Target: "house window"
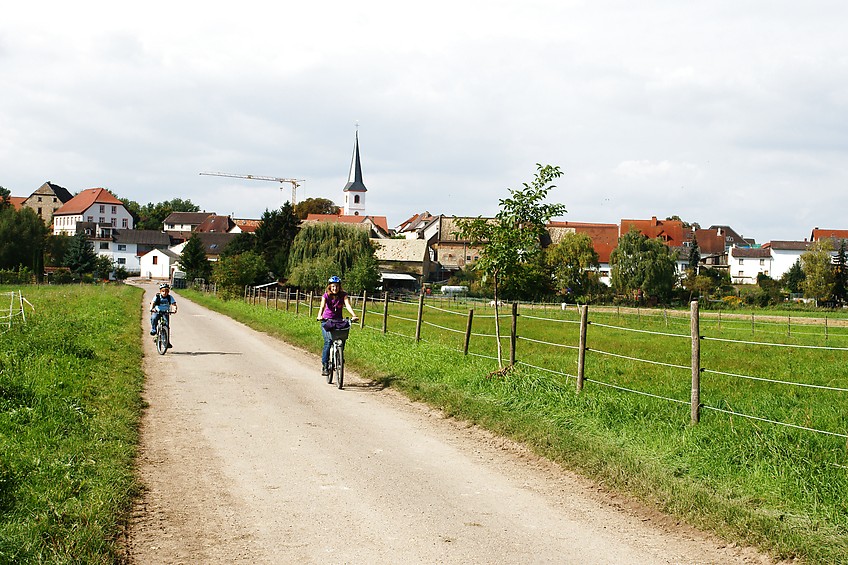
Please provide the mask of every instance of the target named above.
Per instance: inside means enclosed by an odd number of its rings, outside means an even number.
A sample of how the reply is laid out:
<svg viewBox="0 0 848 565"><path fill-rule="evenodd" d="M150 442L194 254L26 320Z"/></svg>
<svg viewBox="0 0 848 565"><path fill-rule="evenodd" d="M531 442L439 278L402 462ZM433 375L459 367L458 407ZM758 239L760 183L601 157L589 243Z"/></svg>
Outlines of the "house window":
<svg viewBox="0 0 848 565"><path fill-rule="evenodd" d="M100 244L100 249L109 249L109 242L107 241L101 241Z"/></svg>
<svg viewBox="0 0 848 565"><path fill-rule="evenodd" d="M742 265L743 263L743 259L739 259L738 262L739 265Z"/></svg>
<svg viewBox="0 0 848 565"><path fill-rule="evenodd" d="M126 245L124 244L118 244L117 249L118 247L118 251L126 251Z"/></svg>
<svg viewBox="0 0 848 565"><path fill-rule="evenodd" d="M153 256L152 259L152 263L153 265L157 265L158 263L158 256Z"/></svg>
<svg viewBox="0 0 848 565"><path fill-rule="evenodd" d="M88 222L93 222L94 220L93 221L93 216L88 216L87 219Z"/></svg>
<svg viewBox="0 0 848 565"><path fill-rule="evenodd" d="M42 202L42 197L40 196L37 197L37 202Z"/></svg>
<svg viewBox="0 0 848 565"><path fill-rule="evenodd" d="M743 278L744 276L744 271L740 270L739 272L738 270L738 277Z"/></svg>
<svg viewBox="0 0 848 565"><path fill-rule="evenodd" d="M126 264L126 259L124 258L118 258L117 260L117 264L122 265Z"/></svg>
<svg viewBox="0 0 848 565"><path fill-rule="evenodd" d="M101 214L105 214L106 212L106 206L105 204L101 204L100 207L100 212Z"/></svg>
<svg viewBox="0 0 848 565"><path fill-rule="evenodd" d="M128 226L128 220L127 218L123 218L122 221L122 226L123 228L127 228Z"/></svg>
<svg viewBox="0 0 848 565"><path fill-rule="evenodd" d="M55 203L57 202L57 198L55 196L53 199L54 204Z"/></svg>
<svg viewBox="0 0 848 565"><path fill-rule="evenodd" d="M764 266L765 262L764 258L759 260L759 265L762 266Z"/></svg>
<svg viewBox="0 0 848 565"><path fill-rule="evenodd" d="M37 210L38 215L41 216L42 216L42 208L40 207L38 207Z"/></svg>
<svg viewBox="0 0 848 565"><path fill-rule="evenodd" d="M466 255L465 258L466 261L471 261L471 255Z"/></svg>
<svg viewBox="0 0 848 565"><path fill-rule="evenodd" d="M116 206L112 205L114 206L111 206L111 212L112 214L116 214Z"/></svg>
<svg viewBox="0 0 848 565"><path fill-rule="evenodd" d="M116 227L116 218L111 218L111 225L112 227Z"/></svg>

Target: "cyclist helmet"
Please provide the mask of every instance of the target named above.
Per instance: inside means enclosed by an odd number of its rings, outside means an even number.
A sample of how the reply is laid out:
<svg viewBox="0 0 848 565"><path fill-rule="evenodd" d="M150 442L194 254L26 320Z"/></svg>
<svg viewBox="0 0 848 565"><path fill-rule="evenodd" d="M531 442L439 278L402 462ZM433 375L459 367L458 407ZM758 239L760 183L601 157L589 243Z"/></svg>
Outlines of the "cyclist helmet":
<svg viewBox="0 0 848 565"><path fill-rule="evenodd" d="M170 289L170 285L167 283L162 283L158 286L160 290L165 289Z"/></svg>
<svg viewBox="0 0 848 565"><path fill-rule="evenodd" d="M341 281L340 277L336 276L331 276L328 281L328 283L341 283Z"/></svg>

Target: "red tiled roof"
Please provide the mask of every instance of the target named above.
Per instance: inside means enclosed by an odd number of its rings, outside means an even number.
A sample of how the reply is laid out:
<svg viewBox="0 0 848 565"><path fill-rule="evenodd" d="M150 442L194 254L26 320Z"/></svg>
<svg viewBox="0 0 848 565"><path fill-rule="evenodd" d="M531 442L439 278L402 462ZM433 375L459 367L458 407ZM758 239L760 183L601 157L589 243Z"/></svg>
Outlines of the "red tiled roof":
<svg viewBox="0 0 848 565"><path fill-rule="evenodd" d="M10 196L10 202L15 210L21 210L23 206L24 201L26 201L27 197L22 197Z"/></svg>
<svg viewBox="0 0 848 565"><path fill-rule="evenodd" d="M725 237L719 233L719 229L696 229L695 234L699 251L703 255L721 254L726 250Z"/></svg>
<svg viewBox="0 0 848 565"><path fill-rule="evenodd" d="M811 236L811 241L818 241L824 239L848 239L848 229L827 229L813 228Z"/></svg>
<svg viewBox="0 0 848 565"><path fill-rule="evenodd" d="M82 191L55 211L54 215L67 215L83 213L95 204L115 204L123 206L122 202L104 188L91 188Z"/></svg>
<svg viewBox="0 0 848 565"><path fill-rule="evenodd" d="M214 214L211 214L196 227L194 231L200 233L226 233L230 231L234 224L229 216L218 216Z"/></svg>
<svg viewBox="0 0 848 565"><path fill-rule="evenodd" d="M594 251L598 254L600 263L609 263L611 252L617 247L619 226L615 224L589 223L585 222L555 221L548 224L549 227L573 228L576 233L582 233L587 235L592 239Z"/></svg>
<svg viewBox="0 0 848 565"><path fill-rule="evenodd" d="M257 229L261 223L261 220L251 219L233 219L233 223L240 228L242 232L249 233L254 233Z"/></svg>
<svg viewBox="0 0 848 565"><path fill-rule="evenodd" d="M683 226L681 221L677 220L658 220L655 216L648 220L621 219L619 236L623 236L633 228L649 238L661 238L667 245L677 247L682 246L686 240Z"/></svg>
<svg viewBox="0 0 848 565"><path fill-rule="evenodd" d="M386 216L352 215L315 214L309 214L304 221L329 222L356 224L364 223L367 219L386 233L390 233L389 232Z"/></svg>

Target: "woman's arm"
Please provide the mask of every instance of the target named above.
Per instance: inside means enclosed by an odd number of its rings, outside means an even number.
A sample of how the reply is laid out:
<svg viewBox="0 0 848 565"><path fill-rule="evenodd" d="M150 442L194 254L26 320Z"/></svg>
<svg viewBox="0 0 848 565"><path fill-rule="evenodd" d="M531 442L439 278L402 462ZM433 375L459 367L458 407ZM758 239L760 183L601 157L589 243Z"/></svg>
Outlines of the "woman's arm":
<svg viewBox="0 0 848 565"><path fill-rule="evenodd" d="M352 306L349 295L346 295L344 299L344 304L346 308L350 313L351 314L351 318L354 320L358 319L357 315Z"/></svg>
<svg viewBox="0 0 848 565"><path fill-rule="evenodd" d="M319 307L319 310L317 318L319 321L322 319L324 310L326 306L326 296L322 295Z"/></svg>

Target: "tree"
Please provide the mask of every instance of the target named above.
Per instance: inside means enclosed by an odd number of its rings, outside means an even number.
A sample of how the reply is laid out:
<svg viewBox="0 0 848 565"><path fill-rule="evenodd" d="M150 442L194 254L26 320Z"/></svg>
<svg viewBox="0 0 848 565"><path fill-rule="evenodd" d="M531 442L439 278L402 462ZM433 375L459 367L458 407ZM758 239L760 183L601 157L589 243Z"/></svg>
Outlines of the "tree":
<svg viewBox="0 0 848 565"><path fill-rule="evenodd" d="M696 236L693 232L693 239L692 237L691 247L689 248L688 269L692 271L697 275L701 258L697 240Z"/></svg>
<svg viewBox="0 0 848 565"><path fill-rule="evenodd" d="M547 248L545 252L546 263L551 267L557 292L563 297L578 300L595 290L594 285L597 278L591 275L600 268L599 258L591 238L586 234L570 233L565 235L560 242Z"/></svg>
<svg viewBox="0 0 848 565"><path fill-rule="evenodd" d="M212 270L206 255L205 248L197 233L193 233L186 243L180 256L179 262L186 275L186 280L190 282L199 279L209 280Z"/></svg>
<svg viewBox="0 0 848 565"><path fill-rule="evenodd" d="M64 259L64 266L68 267L75 278L80 279L86 274L92 273L96 265L97 255L92 244L89 241L84 232L80 231L70 238Z"/></svg>
<svg viewBox="0 0 848 565"><path fill-rule="evenodd" d="M294 213L297 218L301 220L305 219L310 214L338 214L339 207L331 200L323 198L308 198L297 203L294 209Z"/></svg>
<svg viewBox="0 0 848 565"><path fill-rule="evenodd" d="M358 227L339 223L322 222L307 224L300 230L292 243L288 261L289 282L301 288L318 290L324 288L329 277L335 275L341 276L346 287L353 291L374 289L379 278L375 249L368 236L368 232ZM348 281L348 273L355 273L355 279ZM362 288L351 287L350 281Z"/></svg>
<svg viewBox="0 0 848 565"><path fill-rule="evenodd" d="M243 232L235 235L235 237L229 242L219 256L224 257L232 257L250 251L255 251L256 245L256 237L253 233Z"/></svg>
<svg viewBox="0 0 848 565"><path fill-rule="evenodd" d="M781 278L781 283L786 290L795 294L802 293L804 288L804 283L806 276L803 270L800 259L799 258Z"/></svg>
<svg viewBox="0 0 848 565"><path fill-rule="evenodd" d="M271 211L266 210L255 233L256 238L255 248L261 255L270 269L278 279L286 276L289 262L289 255L292 244L299 231L299 220L295 217L291 202L286 202L279 210Z"/></svg>
<svg viewBox="0 0 848 565"><path fill-rule="evenodd" d="M6 208L11 206L11 201L10 199L11 195L11 191L2 186L0 186L0 211Z"/></svg>
<svg viewBox="0 0 848 565"><path fill-rule="evenodd" d="M639 300L639 290L644 296L657 298L661 302L667 301L671 296L676 280L675 258L670 249L659 238L650 239L633 229L619 239L618 246L610 255L612 287L618 292L629 296L635 300Z"/></svg>
<svg viewBox="0 0 848 565"><path fill-rule="evenodd" d="M252 250L237 255L220 257L213 269L213 278L222 296L226 299L241 295L242 289L247 285L261 284L268 281L268 268L261 256Z"/></svg>
<svg viewBox="0 0 848 565"><path fill-rule="evenodd" d="M114 269L114 265L112 261L109 257L102 255L98 255L96 258L93 271L95 278L103 280L108 280Z"/></svg>
<svg viewBox="0 0 848 565"><path fill-rule="evenodd" d="M0 209L0 269L16 269L24 267L35 273L39 281L43 272L44 252L47 239L47 229L43 222L32 209L27 208L17 211L11 205Z"/></svg>
<svg viewBox="0 0 848 565"><path fill-rule="evenodd" d="M830 240L820 240L812 244L800 257L801 264L805 274L804 293L806 297L815 299L817 304L821 301L829 299L832 295L835 281L831 259L832 245Z"/></svg>
<svg viewBox="0 0 848 565"><path fill-rule="evenodd" d="M119 198L123 203L132 216L135 229L158 230L162 230L165 219L173 212L198 212L200 208L189 200L185 200L177 198L168 201L164 201L156 204L150 203L140 206L137 202L123 198Z"/></svg>
<svg viewBox="0 0 848 565"><path fill-rule="evenodd" d="M550 183L563 174L558 166L537 164L537 173L532 183L524 183L522 189L508 189L510 197L499 200L499 211L493 220L480 217L467 219L456 218L457 237L469 240L472 245L481 246L480 257L474 264L474 268L483 271L486 277L491 277L494 292L497 352L499 366L503 367L499 317L499 287L502 282L516 275L524 264L541 252L541 240L550 218L567 212L563 204L544 204L549 191L556 187Z"/></svg>

